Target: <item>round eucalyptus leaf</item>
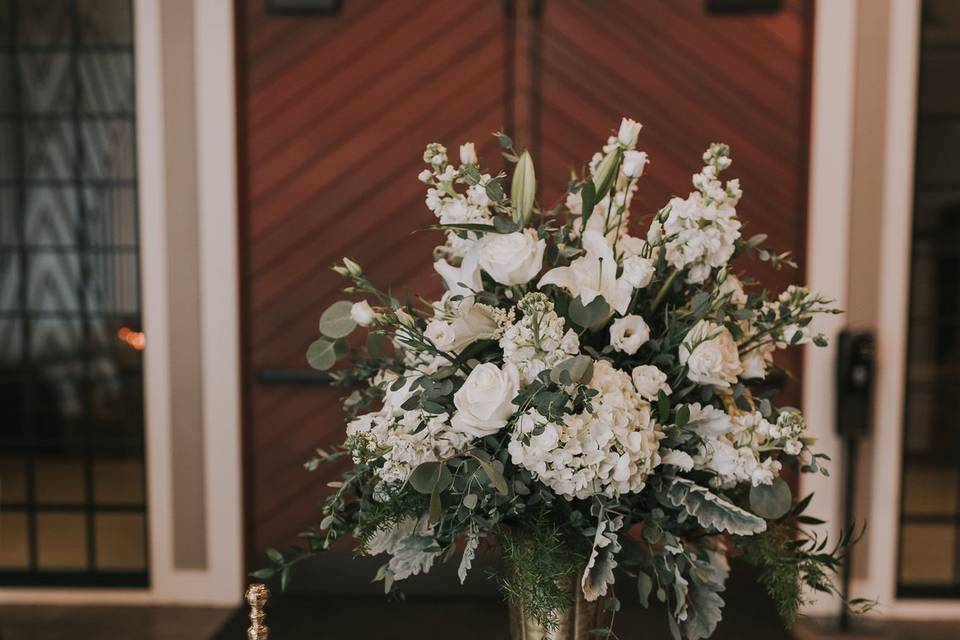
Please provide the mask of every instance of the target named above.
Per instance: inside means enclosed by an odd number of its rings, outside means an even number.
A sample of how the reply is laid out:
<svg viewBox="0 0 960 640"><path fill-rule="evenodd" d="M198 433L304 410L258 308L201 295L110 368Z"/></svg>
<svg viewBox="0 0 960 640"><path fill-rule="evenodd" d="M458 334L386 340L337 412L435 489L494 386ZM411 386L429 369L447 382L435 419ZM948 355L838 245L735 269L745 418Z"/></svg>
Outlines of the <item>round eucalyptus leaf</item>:
<svg viewBox="0 0 960 640"><path fill-rule="evenodd" d="M598 329L605 323L613 311L602 296L597 296L589 304L584 305L579 297L572 299L568 308L568 316L575 323L581 327L589 329Z"/></svg>
<svg viewBox="0 0 960 640"><path fill-rule="evenodd" d="M338 301L325 310L321 316L319 324L319 330L325 336L332 338L341 338L350 334L357 325L351 316L352 303L348 301Z"/></svg>
<svg viewBox="0 0 960 640"><path fill-rule="evenodd" d="M327 370L334 366L337 360L345 355L349 350L347 343L341 339L331 339L327 337L321 337L310 345L307 351L307 361L312 368L320 370Z"/></svg>
<svg viewBox="0 0 960 640"><path fill-rule="evenodd" d="M789 486L786 481L778 477L772 484L755 486L750 489L749 499L751 510L757 515L769 520L775 520L784 516L790 509L792 505L792 494Z"/></svg>
<svg viewBox="0 0 960 640"><path fill-rule="evenodd" d="M417 466L412 472L408 479L409 483L414 490L423 494L430 494L438 479L438 470L441 464L437 462L426 462Z"/></svg>

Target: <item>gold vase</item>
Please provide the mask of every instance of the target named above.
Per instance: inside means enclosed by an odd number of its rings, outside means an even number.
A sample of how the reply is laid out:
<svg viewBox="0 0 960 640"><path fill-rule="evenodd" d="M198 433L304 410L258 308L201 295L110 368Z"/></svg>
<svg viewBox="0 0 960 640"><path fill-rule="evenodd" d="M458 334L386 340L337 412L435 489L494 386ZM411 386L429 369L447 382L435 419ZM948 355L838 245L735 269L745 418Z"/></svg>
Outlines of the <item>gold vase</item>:
<svg viewBox="0 0 960 640"><path fill-rule="evenodd" d="M574 580L564 582L564 587L570 591L570 606L559 612L556 627L546 628L534 619L524 614L522 608L510 604L509 611L511 640L594 640L599 636L591 635L592 630L600 628L609 628L612 612L607 610L606 603L610 596L591 602L585 600L579 583Z"/></svg>

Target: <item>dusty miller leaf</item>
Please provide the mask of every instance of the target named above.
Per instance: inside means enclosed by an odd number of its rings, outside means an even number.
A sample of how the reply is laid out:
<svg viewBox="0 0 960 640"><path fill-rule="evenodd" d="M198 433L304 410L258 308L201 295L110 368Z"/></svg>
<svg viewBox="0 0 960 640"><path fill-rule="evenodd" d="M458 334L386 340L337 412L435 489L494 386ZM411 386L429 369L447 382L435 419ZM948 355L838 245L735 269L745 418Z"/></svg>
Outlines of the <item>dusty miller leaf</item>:
<svg viewBox="0 0 960 640"><path fill-rule="evenodd" d="M458 569L458 574L461 584L463 584L472 565L478 547L481 539L473 529L466 535L463 554Z"/></svg>
<svg viewBox="0 0 960 640"><path fill-rule="evenodd" d="M706 528L738 535L752 535L766 531L766 521L759 517L727 501L703 487L686 478L673 478L660 481L657 485L657 496L660 501L669 506L682 508Z"/></svg>

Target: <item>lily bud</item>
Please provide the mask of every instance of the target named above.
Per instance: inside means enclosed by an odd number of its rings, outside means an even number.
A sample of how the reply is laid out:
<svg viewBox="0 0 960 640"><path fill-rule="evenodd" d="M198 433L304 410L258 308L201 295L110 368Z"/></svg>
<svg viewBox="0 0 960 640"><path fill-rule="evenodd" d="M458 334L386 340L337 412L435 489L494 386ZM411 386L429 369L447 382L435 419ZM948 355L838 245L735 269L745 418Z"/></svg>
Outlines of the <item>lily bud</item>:
<svg viewBox="0 0 960 640"><path fill-rule="evenodd" d="M618 167L623 153L621 149L617 148L607 154L601 161L593 178L597 200L602 199L610 188L614 180L618 173Z"/></svg>
<svg viewBox="0 0 960 640"><path fill-rule="evenodd" d="M527 224L534 204L536 188L536 180L533 162L529 152L525 150L521 155L514 170L511 187L511 200L514 211L513 220L519 224Z"/></svg>

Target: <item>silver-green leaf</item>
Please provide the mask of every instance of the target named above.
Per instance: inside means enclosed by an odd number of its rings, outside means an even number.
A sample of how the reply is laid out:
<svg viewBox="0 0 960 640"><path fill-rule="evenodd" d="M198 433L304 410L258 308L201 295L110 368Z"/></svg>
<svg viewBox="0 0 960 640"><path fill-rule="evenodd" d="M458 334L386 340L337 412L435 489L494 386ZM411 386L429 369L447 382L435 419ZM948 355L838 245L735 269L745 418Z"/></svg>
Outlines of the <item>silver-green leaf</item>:
<svg viewBox="0 0 960 640"><path fill-rule="evenodd" d="M352 303L348 301L338 301L325 310L321 316L319 324L319 330L325 336L332 338L341 338L347 336L358 326L351 316Z"/></svg>
<svg viewBox="0 0 960 640"><path fill-rule="evenodd" d="M770 485L758 485L751 488L749 496L750 508L755 514L770 520L775 520L784 516L790 509L792 505L792 493L788 484L783 478L778 477Z"/></svg>

